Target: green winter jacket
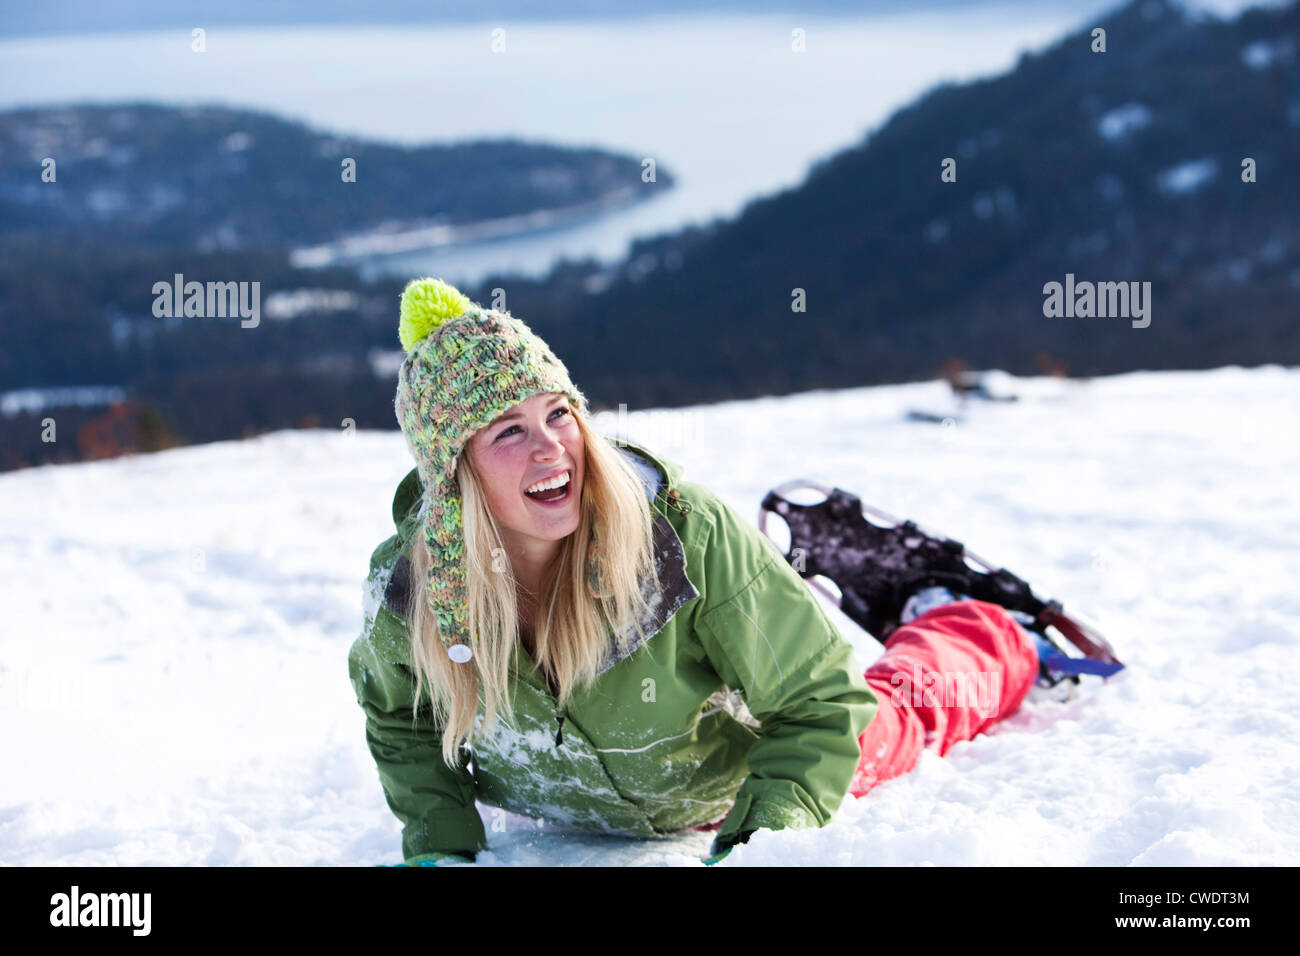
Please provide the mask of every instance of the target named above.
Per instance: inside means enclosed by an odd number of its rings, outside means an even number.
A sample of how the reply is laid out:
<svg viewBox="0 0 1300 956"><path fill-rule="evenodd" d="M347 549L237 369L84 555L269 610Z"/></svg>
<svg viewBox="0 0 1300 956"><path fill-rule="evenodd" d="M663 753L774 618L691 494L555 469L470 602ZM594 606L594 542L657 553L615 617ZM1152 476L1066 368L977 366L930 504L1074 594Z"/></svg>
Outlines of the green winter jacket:
<svg viewBox="0 0 1300 956"><path fill-rule="evenodd" d="M430 852L473 853L488 846L477 803L592 831L652 839L727 817L716 837L726 842L744 831L826 825L843 801L860 760L859 737L876 713L877 700L855 662L853 649L773 543L708 489L681 479L682 467L633 444L621 449L640 471L655 513L656 561L663 581L645 630L650 637L623 657L613 638L599 678L561 709L526 649L518 643L511 677L515 722L485 733L481 698L475 733L456 770L445 766L427 699L417 729L411 729L414 682L402 609L410 582L407 552L419 527L422 488L415 468L398 485L392 509L397 532L374 550L366 583L364 632L350 648L349 672L387 803L403 825L403 858Z"/></svg>

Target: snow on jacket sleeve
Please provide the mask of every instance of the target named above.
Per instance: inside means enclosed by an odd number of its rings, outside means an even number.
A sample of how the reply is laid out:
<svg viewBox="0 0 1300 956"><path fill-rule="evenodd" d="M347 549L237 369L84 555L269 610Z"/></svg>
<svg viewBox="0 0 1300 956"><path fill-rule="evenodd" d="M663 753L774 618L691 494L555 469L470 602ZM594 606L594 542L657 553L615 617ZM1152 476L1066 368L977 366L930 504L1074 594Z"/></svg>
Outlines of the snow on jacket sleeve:
<svg viewBox="0 0 1300 956"><path fill-rule="evenodd" d="M429 706L421 707L421 719L413 726L414 676L409 667L393 659L392 650L407 639L404 622L385 607L380 607L371 625L353 645L349 654L349 674L358 702L365 714L365 739L376 764L387 804L402 824L402 854L406 860L431 852L460 853L472 857L475 851L486 848L485 830L475 804L475 787L466 752L457 770L447 767L441 755L441 731L432 724Z"/></svg>
<svg viewBox="0 0 1300 956"><path fill-rule="evenodd" d="M695 629L716 672L731 689L741 691L750 712L762 725L761 735L749 751L747 775L716 839L724 846L744 831L825 826L842 804L861 758L858 738L875 715L878 702L855 662L853 647L835 627L806 584L771 541L718 498L695 486L691 499L705 505L713 520L703 543L701 591L706 595Z"/></svg>

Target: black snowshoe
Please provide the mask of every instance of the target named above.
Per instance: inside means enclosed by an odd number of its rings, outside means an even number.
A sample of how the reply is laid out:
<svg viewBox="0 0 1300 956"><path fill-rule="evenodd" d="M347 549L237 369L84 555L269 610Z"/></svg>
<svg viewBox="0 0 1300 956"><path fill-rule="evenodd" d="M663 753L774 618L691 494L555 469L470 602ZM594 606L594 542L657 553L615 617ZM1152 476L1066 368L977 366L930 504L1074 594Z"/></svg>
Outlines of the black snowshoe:
<svg viewBox="0 0 1300 956"><path fill-rule="evenodd" d="M1006 608L1036 640L1048 644L1040 649L1040 686L1052 687L1067 679L1077 685L1082 673L1110 676L1124 667L1105 638L1076 615L1066 615L1059 601L1039 599L1023 579L976 556L959 541L929 534L911 521L903 521L865 505L852 493L797 479L770 491L762 500L758 526L767 537L767 514L776 512L789 528L790 546L784 557L800 575L829 597L850 618L883 643L897 627L905 602L923 588L937 586ZM783 496L803 488L820 492L826 499L814 504L797 504ZM820 575L835 583L841 593L838 599L812 577ZM1072 656L1058 639L1063 636L1083 657Z"/></svg>

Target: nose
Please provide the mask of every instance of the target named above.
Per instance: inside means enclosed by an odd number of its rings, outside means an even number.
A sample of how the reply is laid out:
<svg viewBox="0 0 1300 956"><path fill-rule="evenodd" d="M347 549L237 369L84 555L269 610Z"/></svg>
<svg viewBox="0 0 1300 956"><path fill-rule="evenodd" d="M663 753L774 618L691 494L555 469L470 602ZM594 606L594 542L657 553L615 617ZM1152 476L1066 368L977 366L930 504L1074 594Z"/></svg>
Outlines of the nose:
<svg viewBox="0 0 1300 956"><path fill-rule="evenodd" d="M544 453L544 460L550 460L563 454L564 446L556 431L548 424L537 430L535 434L539 436L536 451Z"/></svg>

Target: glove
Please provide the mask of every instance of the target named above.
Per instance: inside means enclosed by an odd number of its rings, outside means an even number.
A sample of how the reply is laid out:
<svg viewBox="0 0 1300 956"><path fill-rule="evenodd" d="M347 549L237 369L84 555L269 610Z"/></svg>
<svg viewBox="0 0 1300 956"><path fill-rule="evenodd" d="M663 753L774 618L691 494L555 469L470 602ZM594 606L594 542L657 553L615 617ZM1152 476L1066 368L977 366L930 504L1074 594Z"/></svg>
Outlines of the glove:
<svg viewBox="0 0 1300 956"><path fill-rule="evenodd" d="M710 849L710 856L703 860L705 865L712 865L726 857L737 844L746 843L754 831L741 831L728 841L722 841L720 837L715 837Z"/></svg>
<svg viewBox="0 0 1300 956"><path fill-rule="evenodd" d="M472 864L476 862L474 854L456 853L444 853L433 852L417 855L407 859L403 863L381 865L395 867L436 866L448 866Z"/></svg>

